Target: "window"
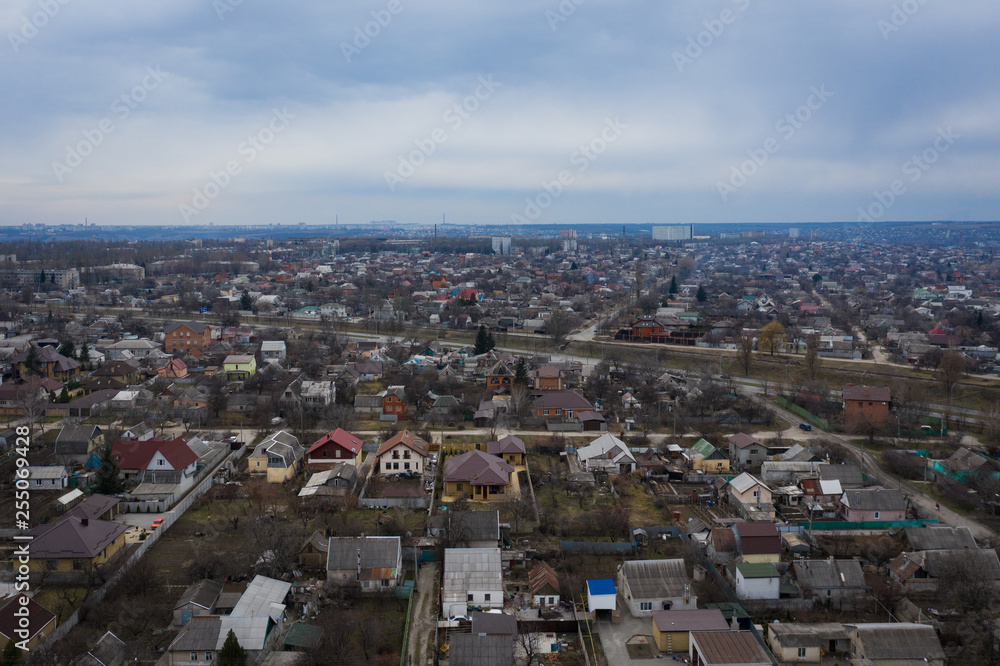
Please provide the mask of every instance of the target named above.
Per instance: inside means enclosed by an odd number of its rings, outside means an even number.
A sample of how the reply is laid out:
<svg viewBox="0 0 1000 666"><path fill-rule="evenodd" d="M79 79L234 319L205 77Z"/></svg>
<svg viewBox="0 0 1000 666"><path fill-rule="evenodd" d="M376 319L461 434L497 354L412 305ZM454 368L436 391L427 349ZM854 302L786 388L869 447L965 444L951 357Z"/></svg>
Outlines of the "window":
<svg viewBox="0 0 1000 666"><path fill-rule="evenodd" d="M35 481L35 485L38 486L42 485L42 480L40 479L36 479Z"/></svg>
<svg viewBox="0 0 1000 666"><path fill-rule="evenodd" d="M468 593L470 594L467 594L467 600L468 602L472 602L474 598L472 593Z"/></svg>
<svg viewBox="0 0 1000 666"><path fill-rule="evenodd" d="M197 662L198 660L198 653L196 652L191 652L190 655L190 661L193 662Z"/></svg>
<svg viewBox="0 0 1000 666"><path fill-rule="evenodd" d="M807 649L805 648L800 648L802 647L798 648L798 655L796 655L800 658L805 658L806 656Z"/></svg>
<svg viewBox="0 0 1000 666"><path fill-rule="evenodd" d="M73 560L73 566L74 570L79 570L83 568L83 564L82 560L78 559L74 559L76 560Z"/></svg>
<svg viewBox="0 0 1000 666"><path fill-rule="evenodd" d="M385 470L387 471L391 470L391 463L387 462L385 464Z"/></svg>
<svg viewBox="0 0 1000 666"><path fill-rule="evenodd" d="M827 589L826 592L828 597L832 597L832 591L831 589Z"/></svg>
<svg viewBox="0 0 1000 666"><path fill-rule="evenodd" d="M456 486L456 490L459 491L463 491L464 489L464 484L462 483L457 483Z"/></svg>
<svg viewBox="0 0 1000 666"><path fill-rule="evenodd" d="M328 452L327 450L323 450L322 452L322 456L323 458L327 458L328 456Z"/></svg>
<svg viewBox="0 0 1000 666"><path fill-rule="evenodd" d="M409 462L405 462L404 464L404 468L405 470L409 470L410 468L410 464Z"/></svg>
<svg viewBox="0 0 1000 666"><path fill-rule="evenodd" d="M394 465L393 466L394 470L398 470L399 468L399 463L397 462L392 464Z"/></svg>
<svg viewBox="0 0 1000 666"><path fill-rule="evenodd" d="M876 511L874 513L874 519L877 520L878 520L880 516L880 512Z"/></svg>
<svg viewBox="0 0 1000 666"><path fill-rule="evenodd" d="M206 650L205 655L205 662L209 662L213 661L213 653Z"/></svg>
<svg viewBox="0 0 1000 666"><path fill-rule="evenodd" d="M384 587L388 587L389 583L390 582L386 579L384 579L381 581L381 585Z"/></svg>
<svg viewBox="0 0 1000 666"><path fill-rule="evenodd" d="M491 600L491 596L490 593L486 593L485 595L484 593L484 601L488 601L487 602Z"/></svg>
<svg viewBox="0 0 1000 666"><path fill-rule="evenodd" d="M258 461L260 460L256 461L256 467L259 468L260 466L260 461Z"/></svg>
<svg viewBox="0 0 1000 666"><path fill-rule="evenodd" d="M645 611L651 611L652 609L652 602L640 602L640 610Z"/></svg>
<svg viewBox="0 0 1000 666"><path fill-rule="evenodd" d="M760 496L760 492L759 490L755 490L752 494L754 498L759 498Z"/></svg>
<svg viewBox="0 0 1000 666"><path fill-rule="evenodd" d="M47 560L46 563L46 568L53 571L57 569L58 567L58 561L56 560Z"/></svg>
<svg viewBox="0 0 1000 666"><path fill-rule="evenodd" d="M409 450L405 450L403 454L403 458L405 459L409 459L410 457L410 452Z"/></svg>

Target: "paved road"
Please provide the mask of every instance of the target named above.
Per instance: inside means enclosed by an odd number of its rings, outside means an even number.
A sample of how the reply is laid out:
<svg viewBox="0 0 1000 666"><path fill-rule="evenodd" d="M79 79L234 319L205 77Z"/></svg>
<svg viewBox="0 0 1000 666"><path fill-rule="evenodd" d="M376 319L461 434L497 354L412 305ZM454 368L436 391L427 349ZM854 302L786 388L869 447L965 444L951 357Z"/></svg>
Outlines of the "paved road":
<svg viewBox="0 0 1000 666"><path fill-rule="evenodd" d="M908 482L896 479L879 465L877 455L855 444L846 437L833 433L824 433L819 437L840 443L849 450L864 473L875 476L887 487L895 487L917 507L920 514L928 518L937 518L941 524L953 526L967 526L977 540L993 539L997 536L996 532L972 519L957 513L944 506L938 507L936 501ZM770 405L778 415L791 424L799 423L801 418L776 405Z"/></svg>

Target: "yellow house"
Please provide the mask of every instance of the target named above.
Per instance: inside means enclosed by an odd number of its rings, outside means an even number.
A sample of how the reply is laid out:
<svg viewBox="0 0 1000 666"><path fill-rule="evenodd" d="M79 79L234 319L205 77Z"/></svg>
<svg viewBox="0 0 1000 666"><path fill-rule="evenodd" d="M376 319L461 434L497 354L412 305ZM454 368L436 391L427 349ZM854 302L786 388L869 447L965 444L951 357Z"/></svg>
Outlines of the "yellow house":
<svg viewBox="0 0 1000 666"><path fill-rule="evenodd" d="M124 547L127 526L121 523L107 521L69 514L57 523L39 525L28 533L34 537L27 547L30 556L28 566L32 573L52 572L85 574L109 561ZM20 562L16 547L12 558L16 570Z"/></svg>
<svg viewBox="0 0 1000 666"><path fill-rule="evenodd" d="M820 663L824 656L841 654L846 655L850 653L851 644L848 632L842 623L786 623L768 624L767 638L773 654L781 663Z"/></svg>
<svg viewBox="0 0 1000 666"><path fill-rule="evenodd" d="M467 497L475 501L489 501L506 497L511 495L517 496L519 490L516 477L512 475L514 467L499 457L475 450L448 458L445 462L443 471L444 481L444 494L456 498Z"/></svg>
<svg viewBox="0 0 1000 666"><path fill-rule="evenodd" d="M487 442L485 451L489 454L500 457L509 464L515 466L525 466L526 448L524 442L519 438L512 435L509 435L498 441L493 441Z"/></svg>
<svg viewBox="0 0 1000 666"><path fill-rule="evenodd" d="M692 457L692 469L702 471L707 474L721 474L730 471L730 461L727 455L722 451L718 449L702 437L690 449Z"/></svg>
<svg viewBox="0 0 1000 666"><path fill-rule="evenodd" d="M225 359L223 365L223 371L228 376L246 378L253 376L256 372L257 366L255 357L253 355L237 354L230 354Z"/></svg>
<svg viewBox="0 0 1000 666"><path fill-rule="evenodd" d="M292 478L303 468L305 450L299 443L297 438L283 430L271 435L255 447L248 460L250 474L265 474L269 483L280 483Z"/></svg>
<svg viewBox="0 0 1000 666"><path fill-rule="evenodd" d="M652 612L652 633L657 645L661 652L689 652L690 631L724 631L730 628L721 611L715 607L711 609L665 610L660 610Z"/></svg>
<svg viewBox="0 0 1000 666"><path fill-rule="evenodd" d="M0 605L0 651L11 641L30 650L38 646L55 629L55 614L24 594L18 594L9 598Z"/></svg>

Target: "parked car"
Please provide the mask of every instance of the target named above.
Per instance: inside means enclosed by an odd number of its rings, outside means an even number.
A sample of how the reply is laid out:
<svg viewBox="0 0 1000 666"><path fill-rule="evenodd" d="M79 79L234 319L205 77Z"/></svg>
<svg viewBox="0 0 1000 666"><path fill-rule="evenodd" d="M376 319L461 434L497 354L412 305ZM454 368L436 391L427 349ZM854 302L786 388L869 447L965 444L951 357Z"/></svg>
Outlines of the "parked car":
<svg viewBox="0 0 1000 666"><path fill-rule="evenodd" d="M158 518L153 521L151 525L151 530L155 530L165 522L165 518Z"/></svg>
<svg viewBox="0 0 1000 666"><path fill-rule="evenodd" d="M805 431L810 431L813 429L812 428L811 424L805 423L800 423L798 427L802 430Z"/></svg>

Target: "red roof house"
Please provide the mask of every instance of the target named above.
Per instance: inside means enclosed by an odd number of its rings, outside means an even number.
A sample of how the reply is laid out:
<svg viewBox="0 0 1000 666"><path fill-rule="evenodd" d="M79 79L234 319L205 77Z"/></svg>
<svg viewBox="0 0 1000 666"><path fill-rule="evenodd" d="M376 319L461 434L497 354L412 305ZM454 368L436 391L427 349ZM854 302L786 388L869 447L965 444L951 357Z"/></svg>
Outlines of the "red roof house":
<svg viewBox="0 0 1000 666"><path fill-rule="evenodd" d="M327 469L340 462L345 462L356 466L360 465L363 442L361 439L342 429L339 428L324 435L313 443L307 452L307 464L322 469Z"/></svg>

